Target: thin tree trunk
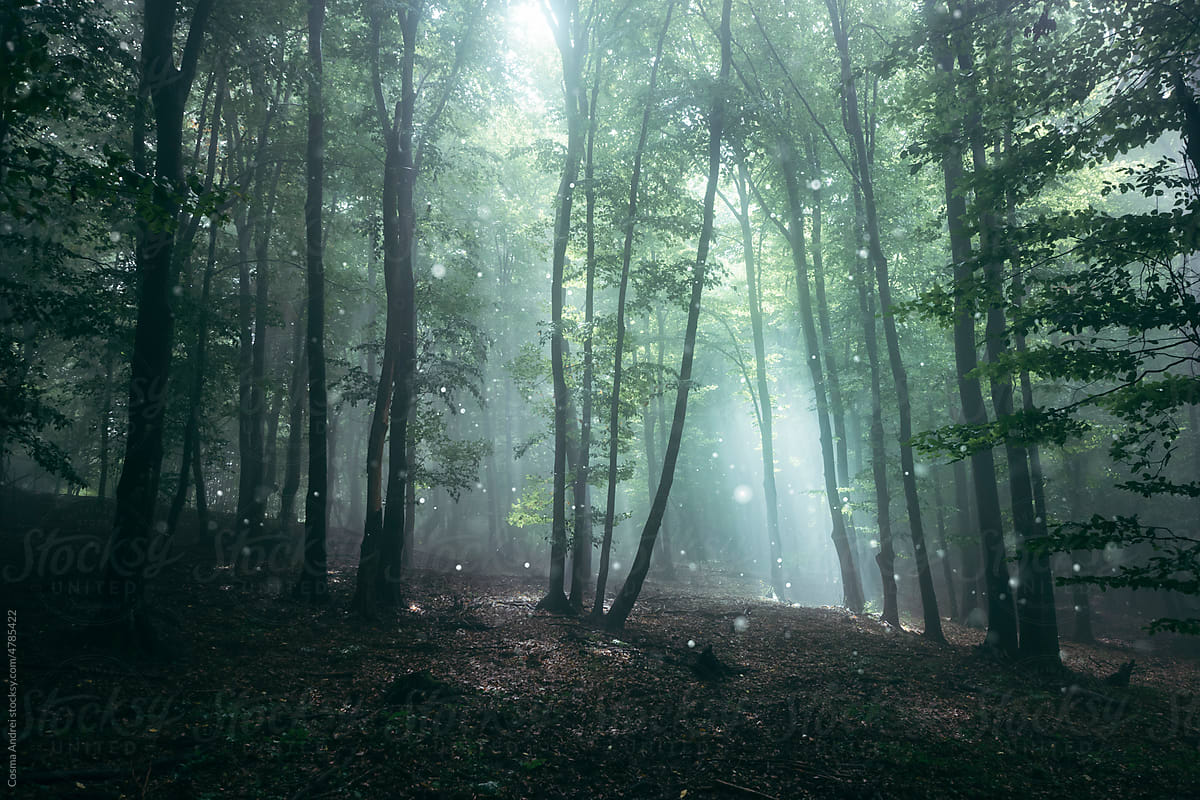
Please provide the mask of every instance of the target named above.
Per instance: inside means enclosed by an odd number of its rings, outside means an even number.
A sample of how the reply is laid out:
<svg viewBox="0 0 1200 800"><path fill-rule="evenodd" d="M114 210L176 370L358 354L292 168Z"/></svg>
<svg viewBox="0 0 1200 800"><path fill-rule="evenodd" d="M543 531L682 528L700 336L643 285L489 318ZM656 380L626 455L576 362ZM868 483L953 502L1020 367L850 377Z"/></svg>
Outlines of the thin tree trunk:
<svg viewBox="0 0 1200 800"><path fill-rule="evenodd" d="M855 252L854 272L870 372L871 402L871 422L869 432L872 472L876 498L879 551L874 558L880 573L882 600L882 619L895 627L899 627L894 544L890 513L890 492L887 473L886 452L882 414L881 372L874 300L874 290ZM856 204L860 197L856 186L855 193Z"/></svg>
<svg viewBox="0 0 1200 800"><path fill-rule="evenodd" d="M251 198L237 224L239 274L238 309L239 332L238 363L239 388L238 426L239 474L236 525L238 535L235 558L241 564L243 553L259 554L263 539L262 475L264 466L265 376L265 335L268 282L265 268L269 238L269 207L274 204L269 195L275 191L275 185L268 185L270 174L266 155L273 121L279 107L283 84L282 79L276 89L274 100L267 101L264 118L248 164L243 152L242 167L248 176L243 187ZM255 292L250 291L250 264L255 263ZM280 171L277 166L273 179L277 183Z"/></svg>
<svg viewBox="0 0 1200 800"><path fill-rule="evenodd" d="M925 636L935 641L944 641L930 567L916 482L915 462L910 441L912 436L911 407L907 375L903 363L893 309L887 259L882 250L869 154L859 112L856 86L850 59L848 39L836 0L826 0L841 65L842 90L846 98L846 114L844 118L849 124L848 132L854 147L858 172L857 179L863 195L869 259L874 269L889 358L897 399L902 477L922 604Z"/></svg>
<svg viewBox="0 0 1200 800"><path fill-rule="evenodd" d="M849 470L848 441L845 419L845 405L842 394L838 366L835 358L832 329L826 295L822 246L823 226L821 165L815 135L810 134L807 144L808 158L810 166L810 188L812 192L812 261L815 295L824 363L828 380L831 418L833 429L839 491L843 496L843 506L848 539L856 553L856 565L861 566L857 560L858 538L850 511L850 488L853 481Z"/></svg>
<svg viewBox="0 0 1200 800"><path fill-rule="evenodd" d="M557 196L552 257L552 303L551 362L553 379L554 419L554 447L550 568L547 592L538 607L555 612L567 612L572 609L565 593L565 562L567 546L566 522L567 420L568 390L565 379L563 323L563 276L570 233L570 219L574 189L583 153L586 104L581 85L581 73L585 43L577 0L550 0L547 10L562 59L568 143Z"/></svg>
<svg viewBox="0 0 1200 800"><path fill-rule="evenodd" d="M415 481L410 479L406 482L404 527L403 534L402 550L400 554L400 568L404 569L413 563L414 558L417 499L416 501ZM415 406L410 414L407 436L406 459L409 464L415 463L416 455L415 424Z"/></svg>
<svg viewBox="0 0 1200 800"><path fill-rule="evenodd" d="M758 398L760 439L763 474L764 501L766 514L771 583L777 597L781 600L787 599L784 577L782 547L775 476L773 440L773 415L767 374L761 303L750 216L749 176L744 159L739 158L736 184L739 202L738 216L742 237L743 253L747 282L747 295L755 356L755 384Z"/></svg>
<svg viewBox="0 0 1200 800"><path fill-rule="evenodd" d="M278 449L279 423L283 410L284 392L277 388L273 393L271 404L267 415L263 483L270 494L278 490Z"/></svg>
<svg viewBox="0 0 1200 800"><path fill-rule="evenodd" d="M940 480L934 480L934 501L936 514L937 534L937 542L940 552L940 557L946 589L946 596L949 602L950 618L955 620L959 619L959 609L955 583L953 576L952 555L948 544L946 530L945 511Z"/></svg>
<svg viewBox="0 0 1200 800"><path fill-rule="evenodd" d="M251 473L255 479L246 509L250 521L248 528L252 541L260 540L264 533L266 503L275 477L267 475L267 456L266 349L269 288L269 247L276 192L281 172L282 162L277 162L269 187L259 201L263 206L258 215L255 240L255 276L254 337L251 352L250 420L250 449L255 463ZM282 101L287 105L291 93ZM266 155L260 146L260 158ZM264 126L264 137L268 130Z"/></svg>
<svg viewBox="0 0 1200 800"><path fill-rule="evenodd" d="M575 520L572 551L572 576L569 601L578 611L583 609L583 595L590 580L592 548L592 513L589 492L590 470L590 453L593 407L594 356L593 351L594 295L596 263L595 244L595 207L596 203L594 157L594 146L598 121L598 100L601 83L602 55L597 51L589 109L589 123L586 146L585 175L585 202L586 268L584 357L582 391L582 417L580 421L577 460L574 471Z"/></svg>
<svg viewBox="0 0 1200 800"><path fill-rule="evenodd" d="M208 535L215 531L215 524L211 524L209 520L205 483L203 475L202 454L202 441L198 438L193 450L192 467L192 476L195 487L195 501L199 526L201 531Z"/></svg>
<svg viewBox="0 0 1200 800"><path fill-rule="evenodd" d="M613 385L610 399L606 506L593 616L600 617L604 612L604 601L610 562L611 546L615 518L619 435L619 411L625 329L626 300L635 228L642 159L645 147L660 61L674 6L673 0L668 5L651 68L647 93L631 175L629 199L623 224L624 237L617 305L616 336L614 347Z"/></svg>
<svg viewBox="0 0 1200 800"><path fill-rule="evenodd" d="M380 63L380 32L383 22L383 10L373 5L369 13L371 78L377 113L385 148L382 194L382 224L386 305L383 355L368 434L366 453L366 508L353 606L358 616L373 616L379 597L378 577L383 531L383 460L390 417L395 370L398 357L399 294L396 285L399 256L398 192L401 179L399 143L396 121L388 116L383 93Z"/></svg>
<svg viewBox="0 0 1200 800"><path fill-rule="evenodd" d="M492 450L488 454L486 464L487 477L488 551L489 567L494 571L497 566L496 562L500 547L500 533L502 529L502 523L499 503L500 481L494 444L495 440L492 418L494 412L493 397L489 397L487 404L481 409L482 417L482 434L485 441L492 445Z"/></svg>
<svg viewBox="0 0 1200 800"><path fill-rule="evenodd" d="M975 335L974 305L966 294L973 281L970 237L965 226L966 208L963 187L961 146L951 136L946 142L942 155L949 234L956 290L954 300L954 346L959 389L965 424L986 425L987 414L979 381L974 372L978 364ZM993 454L991 448L980 448L971 454L988 608L988 633L985 645L1008 657L1016 656L1018 649L1017 623L1006 557L1002 517ZM926 16L930 26L935 72L941 98L952 107L955 96L954 54L946 40L940 13L932 0L926 0Z"/></svg>
<svg viewBox="0 0 1200 800"><path fill-rule="evenodd" d="M1038 631L1039 647L1044 651L1049 647L1051 635L1048 626L1054 624L1053 643L1055 658L1058 652L1057 617L1050 554L1025 550L1021 554L1023 572L1031 577L1033 585L1029 593L1031 602L1036 604L1034 625ZM1048 511L1045 492L1045 483L1038 444L1032 443L1026 447L1029 464L1029 474L1033 503L1032 536L1043 537L1047 532ZM1030 412L1036 410L1029 371L1022 369L1019 374L1023 411ZM1011 266L1013 303L1019 308L1024 297L1024 288L1019 261L1014 257ZM1015 197L1010 193L1006 199L1009 227L1016 227ZM1014 346L1018 353L1025 353L1027 349L1025 335L1018 330L1014 334ZM1005 131L1006 150L1012 150L1012 131ZM1089 618L1084 635L1091 637ZM1022 634L1021 647L1025 648L1024 634ZM1086 604L1086 587L1082 588Z"/></svg>
<svg viewBox="0 0 1200 800"><path fill-rule="evenodd" d="M1072 519L1084 519L1087 515L1084 478L1087 468L1087 458L1081 454L1072 457L1066 465L1068 508ZM1088 584L1078 583L1072 585L1073 617L1073 626L1072 639L1080 643L1091 643L1095 641L1092 624ZM1083 573L1086 568L1091 566L1092 552L1072 552L1072 563L1080 565L1079 573Z"/></svg>
<svg viewBox="0 0 1200 800"><path fill-rule="evenodd" d="M189 472L199 472L193 465L193 452L199 450L199 427L205 370L212 274L215 267L217 224L210 221L207 258L202 283L196 344L191 354L191 370L192 386L189 394L188 415L185 427L178 483L168 514L167 533L173 537L186 499ZM219 138L222 104L226 91L226 71L222 69L216 85L207 158L205 190L212 190L219 150ZM226 179L223 167L222 182Z"/></svg>
<svg viewBox="0 0 1200 800"><path fill-rule="evenodd" d="M582 531L587 530L590 540L590 527L588 520L590 513L586 486L577 479L582 461L580 450L581 440L580 421L573 398L568 393L567 467L568 473L574 477L571 483L572 492L571 553L571 572L569 601L573 609L582 611L584 587L586 580L586 572L581 576L581 559L579 539Z"/></svg>
<svg viewBox="0 0 1200 800"><path fill-rule="evenodd" d="M107 496L107 489L109 469L109 454L110 432L112 417L113 391L113 380L115 353L114 349L111 345L106 347L104 364L105 376L101 407L100 427L99 474L97 493L99 498L103 501Z"/></svg>
<svg viewBox="0 0 1200 800"><path fill-rule="evenodd" d="M838 489L835 456L827 396L814 311L810 290L803 224L803 205L800 192L797 161L791 142L781 135L779 142L781 167L785 181L789 213L787 229L797 285L800 320L815 399L823 464L826 501L832 524L832 537L840 564L845 604L853 613L861 613L864 605L861 581L854 564Z"/></svg>
<svg viewBox="0 0 1200 800"><path fill-rule="evenodd" d="M658 450L665 451L668 427L665 410L664 350L666 341L665 328L665 316L661 307L655 307L655 313L657 332L656 391L654 399L654 409L658 440ZM664 515L660 528L660 537L662 542L663 572L670 577L674 575L674 554L671 543L670 533L673 515L669 506Z"/></svg>
<svg viewBox="0 0 1200 800"><path fill-rule="evenodd" d="M307 373L307 352L305 332L306 325L296 319L293 349L292 372L288 390L289 404L289 431L285 463L285 474L280 496L279 530L286 542L292 542L295 523L295 499L300 487L302 468L303 422L307 396L305 377Z"/></svg>
<svg viewBox="0 0 1200 800"><path fill-rule="evenodd" d="M649 568L658 532L669 497L681 443L686 411L708 254L713 228L714 208L721 162L721 143L725 113L725 95L728 85L731 61L730 22L731 0L724 0L719 31L721 46L721 63L718 81L714 89L709 122L709 160L702 223L692 277L692 288L674 413L659 485L630 572L606 616L605 625L608 630L621 630L639 594Z"/></svg>
<svg viewBox="0 0 1200 800"><path fill-rule="evenodd" d="M661 467L658 455L658 445L660 440L657 429L659 424L659 403L655 402L656 398L648 398L643 411L643 440L646 456L646 463L648 498L648 505L652 500L656 490L656 476ZM663 573L669 576L673 575L673 564L669 541L666 536L665 517L658 542L659 548L659 557ZM660 339L658 350L660 359L657 374L661 376L661 359L662 343ZM646 331L650 331L650 317L647 311L646 322ZM649 362L650 347L647 341L646 348L647 362ZM658 387L657 393L661 393L661 381L655 380ZM636 365L636 350L631 364Z"/></svg>
<svg viewBox="0 0 1200 800"><path fill-rule="evenodd" d="M971 496L971 490L966 461L958 460L953 463L953 474L957 512L957 524L963 543L961 548L962 552L960 582L962 591L959 622L976 627L982 627L985 614L979 602L986 593L983 580L984 570L982 553L973 532L978 531Z"/></svg>
<svg viewBox="0 0 1200 800"><path fill-rule="evenodd" d="M211 283L215 262L217 228L215 224L210 228L208 254L202 283L196 344L192 354L192 384L190 388L188 418L185 426L183 447L178 484L168 513L167 528L168 535L173 536L177 528L179 518L186 501L189 471L193 471L193 453L199 451L199 432L206 362Z"/></svg>
<svg viewBox="0 0 1200 800"><path fill-rule="evenodd" d="M308 306L307 319L307 347L309 390L309 439L308 484L305 506L305 537L304 562L296 591L297 595L312 602L323 602L328 599L326 541L328 507L327 442L327 401L324 344L325 291L322 241L323 237L324 131L322 34L325 14L325 0L308 0L308 127L306 153L306 188L305 215Z"/></svg>
<svg viewBox="0 0 1200 800"><path fill-rule="evenodd" d="M400 15L404 46L401 62L402 97L389 118L384 98L380 61L380 36L385 13L381 6L370 7L370 42L372 83L378 119L385 145L382 217L386 311L384 351L367 444L367 485L366 516L353 606L361 616L372 616L377 602L398 600L393 591L399 578L399 563L403 557L405 444L408 424L398 431L393 427L389 453L388 500L396 503L389 522L385 516L382 461L390 425L399 417L407 421L407 399L393 396L398 385L409 386L411 377L401 375L404 370L406 329L403 272L411 272L412 241L409 235L406 250L404 207L408 210L407 222L412 222L412 124L415 102L413 71L416 26L419 21L420 7L406 8ZM402 412L395 407L397 403L405 403Z"/></svg>
<svg viewBox="0 0 1200 800"><path fill-rule="evenodd" d="M400 161L399 181L396 203L397 262L394 284L397 296L395 307L397 320L396 363L394 376L386 502L381 539L378 582L381 589L381 601L393 606L400 602L400 580L403 564L404 535L409 514L406 501L412 481L409 439L415 400L416 336L415 279L413 269L415 242L413 131L416 96L414 76L418 28L423 9L421 2L413 2L400 15L404 52L401 64L401 99L398 105L396 131Z"/></svg>

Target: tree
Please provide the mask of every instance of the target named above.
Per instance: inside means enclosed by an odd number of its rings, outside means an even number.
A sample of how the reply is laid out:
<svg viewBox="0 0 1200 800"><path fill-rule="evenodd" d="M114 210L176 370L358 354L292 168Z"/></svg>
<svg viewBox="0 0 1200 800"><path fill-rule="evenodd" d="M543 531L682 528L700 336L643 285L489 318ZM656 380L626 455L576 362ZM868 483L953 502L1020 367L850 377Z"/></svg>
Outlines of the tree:
<svg viewBox="0 0 1200 800"><path fill-rule="evenodd" d="M731 0L724 0L719 31L721 55L719 76L715 86L708 124L708 171L703 209L703 218L691 280L692 288L673 418L658 488L640 539L637 554L626 580L605 617L605 627L610 630L621 630L636 601L648 571L654 547L669 496L680 448L685 419L708 254L713 228L714 207L721 162L721 145L731 61L731 39L730 28Z"/></svg>
<svg viewBox="0 0 1200 800"><path fill-rule="evenodd" d="M327 576L326 537L328 507L327 404L325 350L325 283L323 253L323 210L325 127L322 38L325 16L325 0L309 0L307 13L308 33L308 129L305 159L306 167L305 231L308 304L307 310L306 353L308 370L309 432L308 486L305 505L305 531L304 560L296 591L297 596L314 603L327 601Z"/></svg>
<svg viewBox="0 0 1200 800"><path fill-rule="evenodd" d="M624 233L618 289L612 389L609 414L607 481L607 494L599 569L593 615L599 617L603 615L605 593L609 569L615 515L618 463L620 395L622 375L622 363L626 332L626 301L632 256L642 169L642 161L647 139L658 72L674 6L673 2L668 5L657 43L649 77L647 97L643 110L630 180L629 198L623 223ZM660 337L659 354L662 347Z"/></svg>
<svg viewBox="0 0 1200 800"><path fill-rule="evenodd" d="M547 593L538 606L553 612L566 612L572 609L564 591L565 580L566 532L567 407L568 403L564 364L563 309L563 274L570 235L570 222L573 194L583 153L587 103L582 84L582 69L586 46L586 24L580 13L577 0L552 0L545 7L562 58L568 140L556 202L552 264L551 307L551 354L554 394L554 445L550 575Z"/></svg>
<svg viewBox="0 0 1200 800"><path fill-rule="evenodd" d="M125 455L116 492L116 511L107 570L111 597L119 602L123 623L141 645L153 647L154 637L147 618L144 598L148 545L155 515L159 476L163 454L163 421L167 399L173 325L170 300L173 281L174 224L183 191L182 138L184 108L191 88L213 0L199 0L194 9L178 68L174 64L176 15L176 0L145 0L141 84L153 105L156 148L149 202L139 215L139 235L136 249L138 310L132 355ZM135 132L135 152L142 144L140 130Z"/></svg>
<svg viewBox="0 0 1200 800"><path fill-rule="evenodd" d="M911 408L907 375L903 363L892 305L887 259L882 250L874 188L860 114L844 22L836 0L826 0L841 67L842 88L846 104L844 119L856 156L854 164L858 169L855 177L863 195L869 259L874 268L880 305L883 312L885 338L897 397L902 477L921 594L926 637L938 641L944 641L937 605L924 535L912 445Z"/></svg>
<svg viewBox="0 0 1200 800"><path fill-rule="evenodd" d="M782 549L775 470L772 407L766 369L766 358L761 301L754 250L750 213L749 175L743 158L739 158L735 183L738 193L738 208L728 205L737 218L741 229L743 255L747 279L747 298L751 323L755 360L755 401L762 453L764 500L766 511L771 583L778 598L785 599L787 595L784 583Z"/></svg>
<svg viewBox="0 0 1200 800"><path fill-rule="evenodd" d="M990 448L980 448L971 454L975 498L981 537L988 608L988 646L1008 657L1016 656L1018 648L1017 624L1003 536L1002 519L993 454ZM959 130L944 137L939 155L943 171L949 233L955 284L965 289L972 281L971 243L967 227L967 212L963 189L962 148L958 141ZM969 425L987 424L987 413L976 371L978 364L975 341L974 307L963 291L956 291L954 298L954 342L959 390L965 423ZM931 2L926 2L925 11L934 63L936 97L941 108L954 108L956 101L955 55L947 37L950 14L941 14Z"/></svg>

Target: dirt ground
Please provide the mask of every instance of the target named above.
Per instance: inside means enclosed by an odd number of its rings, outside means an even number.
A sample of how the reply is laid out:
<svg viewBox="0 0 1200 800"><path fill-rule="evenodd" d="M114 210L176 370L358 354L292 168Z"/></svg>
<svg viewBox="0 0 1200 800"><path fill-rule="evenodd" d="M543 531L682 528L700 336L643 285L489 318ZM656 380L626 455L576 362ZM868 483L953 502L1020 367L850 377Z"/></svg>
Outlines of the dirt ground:
<svg viewBox="0 0 1200 800"><path fill-rule="evenodd" d="M130 658L91 634L69 576L6 574L6 589L17 609L19 797L303 798L583 798L1200 797L1200 664L1109 641L1093 646L1062 644L1067 672L1047 675L989 661L976 650L982 632L947 623L948 646L837 608L798 608L763 599L756 584L711 575L688 585L649 582L624 633L613 635L579 620L535 611L544 583L535 576L415 573L408 580L407 608L367 624L348 614L354 574L349 561L334 562L331 604L316 609L279 597L283 582L269 577L237 578L232 570L182 560L157 575L151 594L164 655ZM1129 688L1110 687L1102 680L1132 658L1137 661Z"/></svg>

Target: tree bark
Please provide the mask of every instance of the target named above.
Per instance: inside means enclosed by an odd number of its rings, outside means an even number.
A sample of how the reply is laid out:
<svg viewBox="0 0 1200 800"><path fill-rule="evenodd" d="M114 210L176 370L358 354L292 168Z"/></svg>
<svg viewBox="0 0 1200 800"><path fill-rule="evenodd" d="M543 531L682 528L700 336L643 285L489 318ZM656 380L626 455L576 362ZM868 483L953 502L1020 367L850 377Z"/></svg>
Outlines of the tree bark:
<svg viewBox="0 0 1200 800"><path fill-rule="evenodd" d="M590 468L590 451L593 408L594 355L593 351L594 295L596 263L595 242L595 207L596 203L594 157L594 148L598 119L598 99L601 82L602 56L597 52L589 110L589 123L586 146L585 175L585 208L586 264L584 361L582 392L582 416L580 421L577 460L574 471L575 522L572 543L572 576L569 600L573 608L582 610L584 593L590 580L592 548L592 516L589 492Z"/></svg>
<svg viewBox="0 0 1200 800"><path fill-rule="evenodd" d="M210 221L207 259L203 276L197 325L196 344L191 354L191 384L189 396L187 421L185 425L179 474L176 490L168 513L167 534L173 537L186 500L189 474L194 472L194 452L199 450L199 428L206 362L209 311L212 275L215 267L217 224ZM212 114L211 133L207 154L205 187L208 191L213 186L218 155L221 108L226 89L226 72L222 70L217 81Z"/></svg>
<svg viewBox="0 0 1200 800"><path fill-rule="evenodd" d="M308 0L308 123L306 153L306 189L305 212L307 284L308 298L306 342L308 365L309 431L308 487L305 505L305 536L304 561L296 590L296 595L313 603L328 601L326 540L328 508L327 440L327 403L324 343L325 288L324 283L323 248L324 122L322 36L325 14L325 0Z"/></svg>
<svg viewBox="0 0 1200 800"><path fill-rule="evenodd" d="M284 82L281 78L276 88L274 100L266 100L265 114L251 155L242 154L242 167L248 177L243 187L250 194L250 202L237 222L239 275L238 310L239 330L238 365L239 387L238 433L239 451L239 476L235 527L238 533L235 556L236 563L245 564L242 554L260 555L263 543L264 503L262 480L264 465L265 379L265 337L268 283L267 272L267 246L269 242L270 210L280 171L278 164L272 181L266 154L274 118L281 103ZM263 77L261 71L250 83L262 91ZM250 289L250 266L255 265L254 294ZM249 146L240 139L235 139L240 146Z"/></svg>
<svg viewBox="0 0 1200 800"><path fill-rule="evenodd" d="M801 327L815 399L823 464L826 500L832 523L832 536L840 565L845 605L855 613L861 613L864 605L861 581L855 567L842 511L842 501L838 489L835 456L827 396L814 311L810 290L803 226L803 205L800 192L797 162L792 143L782 135L779 140L781 170L784 176L789 212L787 230L796 278Z"/></svg>
<svg viewBox="0 0 1200 800"><path fill-rule="evenodd" d="M961 144L952 136L947 138L942 154L947 215L955 284L954 311L954 344L959 390L965 424L986 425L987 413L979 381L974 375L978 362L975 337L974 306L967 295L973 279L970 235L965 227L966 207L963 189ZM991 448L981 448L970 454L973 474L988 607L988 633L985 645L1008 657L1016 656L1018 649L1017 624L1003 535L1003 524L993 454ZM947 107L954 107L956 99L954 64L954 54L946 39L945 28L950 20L940 20L933 0L926 0L925 10L930 31L938 93Z"/></svg>
<svg viewBox="0 0 1200 800"><path fill-rule="evenodd" d="M288 390L289 402L289 431L285 462L285 474L280 496L279 531L286 542L292 542L295 523L295 499L300 487L302 468L303 424L307 395L305 378L307 373L306 323L299 319L294 322L295 326L291 377Z"/></svg>
<svg viewBox="0 0 1200 800"><path fill-rule="evenodd" d="M399 12L403 41L401 60L401 97L389 118L384 98L380 62L380 35L385 13L381 7L373 6L370 13L371 67L376 110L385 145L382 215L386 311L384 351L367 444L367 487L366 516L353 606L361 616L371 616L378 602L397 603L404 544L406 482L409 476L406 442L415 356L415 281L412 270L415 224L412 193L415 182L413 154L413 124L416 99L414 77L416 35L422 9L419 2ZM382 463L385 443L388 447L387 501L395 507L385 513Z"/></svg>
<svg viewBox="0 0 1200 800"><path fill-rule="evenodd" d="M702 223L692 277L692 288L674 413L659 485L639 542L638 550L628 576L606 616L605 625L608 630L622 630L639 594L649 568L657 535L667 504L680 448L691 381L692 368L709 248L713 230L714 207L721 163L721 145L731 60L731 41L730 26L731 0L724 0L719 31L721 46L721 63L719 77L714 89L711 111L709 117L709 160Z"/></svg>
<svg viewBox="0 0 1200 800"><path fill-rule="evenodd" d="M763 473L764 504L766 514L771 583L777 597L786 602L787 594L785 586L777 491L775 476L773 440L773 415L767 374L761 303L756 272L758 268L754 257L753 234L750 222L750 205L749 178L744 159L739 158L736 184L739 202L738 217L742 236L743 254L747 280L747 293L755 358L755 384L758 398L760 439Z"/></svg>
<svg viewBox="0 0 1200 800"><path fill-rule="evenodd" d="M850 493L853 480L849 470L848 443L845 419L845 407L834 349L832 328L826 295L822 241L823 229L821 166L815 135L810 133L807 144L812 200L812 263L815 295L823 358L828 380L831 418L835 445L835 454L839 491L843 497L843 510L848 537L853 551L858 554L858 539L850 509Z"/></svg>
<svg viewBox="0 0 1200 800"><path fill-rule="evenodd" d="M1029 459L1026 448L1012 437L1006 437L1004 448L1009 470L1010 497L1014 528L1018 543L1018 568L1016 580L1017 614L1019 629L1019 652L1022 658L1057 665L1061 664L1048 555L1032 553L1024 543L1038 534ZM983 262L983 274L988 304L985 335L987 359L993 363L1003 360L1008 351L1007 323L1004 310L1003 261L995 252L999 224L992 206L1005 207L1005 197L995 197L981 180L988 170L976 65L971 37L972 10L967 2L963 22L957 25L952 41L957 54L966 109L966 132L974 169L974 191L980 256ZM1014 413L1013 386L1010 375L996 374L989 380L996 418L1009 417Z"/></svg>
<svg viewBox="0 0 1200 800"><path fill-rule="evenodd" d="M940 552L940 558L949 606L950 618L956 620L960 619L956 587L953 575L953 566L952 555L947 539L946 530L945 509L940 481L935 479L933 483L934 487L934 500L937 530L937 542Z"/></svg>
<svg viewBox="0 0 1200 800"><path fill-rule="evenodd" d="M854 273L870 373L871 409L871 422L869 432L872 471L877 510L876 514L879 546L875 559L880 574L882 599L882 619L893 626L899 628L894 543L890 514L890 492L887 473L886 452L882 414L881 372L873 288L855 253ZM855 186L856 203L860 196Z"/></svg>
<svg viewBox="0 0 1200 800"><path fill-rule="evenodd" d="M115 349L110 345L106 347L104 365L105 375L100 418L99 476L97 490L97 496L102 500L106 499L107 492L110 456L109 458L112 416Z"/></svg>
<svg viewBox="0 0 1200 800"><path fill-rule="evenodd" d="M567 546L566 499L568 389L565 378L563 323L563 276L570 233L570 222L573 194L583 153L586 100L583 95L581 76L585 41L577 0L550 0L547 6L548 15L562 59L568 143L557 196L552 257L552 279L551 362L553 378L554 418L554 445L550 569L548 589L537 607L554 612L568 613L572 608L565 593L565 562Z"/></svg>
<svg viewBox="0 0 1200 800"><path fill-rule="evenodd" d="M907 375L902 358L891 298L887 259L882 250L873 180L866 141L859 114L857 92L850 59L848 39L836 0L826 0L840 59L842 88L846 98L846 114L844 118L849 124L848 134L854 147L858 169L857 178L863 195L869 259L874 269L880 306L883 313L884 332L897 399L902 477L922 604L925 636L935 641L944 641L928 556L916 480L915 462L910 442L912 435L910 398Z"/></svg>
<svg viewBox="0 0 1200 800"><path fill-rule="evenodd" d="M1087 517L1085 484L1084 479L1087 469L1087 460L1083 453L1072 457L1066 462L1068 507L1071 519L1083 519ZM1072 640L1081 643L1093 643L1095 639L1092 627L1091 611L1088 584L1072 584L1073 620ZM1072 562L1081 565L1080 573L1090 572L1092 557L1091 551L1071 553Z"/></svg>
<svg viewBox="0 0 1200 800"><path fill-rule="evenodd" d="M609 427L606 506L593 616L600 617L604 612L604 601L610 562L611 546L615 517L619 435L619 413L625 328L626 300L635 228L642 159L646 142L658 71L674 5L673 0L668 5L662 30L659 35L649 77L647 99L643 112L631 175L629 200L623 225L624 235L617 305L616 334L614 349L613 383L609 411Z"/></svg>
<svg viewBox="0 0 1200 800"><path fill-rule="evenodd" d="M116 509L109 557L105 566L111 593L134 643L152 649L157 642L145 614L144 599L150 534L154 521L163 449L163 421L168 398L168 382L173 329L171 298L174 226L152 224L149 213L139 215L139 235L135 253L137 268L137 315L132 356L125 455L116 491ZM155 122L156 142L152 204L155 218L176 221L183 192L182 137L183 115L214 0L197 0L178 69L174 64L175 0L144 0L141 87L151 98ZM144 150L144 140L134 142L134 150Z"/></svg>
<svg viewBox="0 0 1200 800"><path fill-rule="evenodd" d="M415 407L414 381L416 365L416 340L417 328L413 263L415 247L415 219L413 193L415 186L413 143L416 88L414 77L418 28L423 10L421 2L413 2L399 15L405 53L401 61L401 97L396 128L400 166L396 213L397 255L394 285L397 297L394 306L397 319L397 331L391 423L387 493L380 548L379 578L382 602L391 605L399 604L405 530L409 513L406 500L412 480L411 450L409 444L411 423Z"/></svg>

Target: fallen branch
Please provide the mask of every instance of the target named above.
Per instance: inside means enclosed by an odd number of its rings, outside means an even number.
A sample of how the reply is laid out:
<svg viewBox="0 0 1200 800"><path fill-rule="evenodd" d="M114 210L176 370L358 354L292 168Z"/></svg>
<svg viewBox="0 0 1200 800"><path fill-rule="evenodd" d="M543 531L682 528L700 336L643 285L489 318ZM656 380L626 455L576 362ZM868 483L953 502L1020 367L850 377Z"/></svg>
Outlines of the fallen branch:
<svg viewBox="0 0 1200 800"><path fill-rule="evenodd" d="M752 797L764 798L767 800L779 800L775 796L767 794L751 788L738 785L719 779L714 779L715 783L728 789L739 792Z"/></svg>

